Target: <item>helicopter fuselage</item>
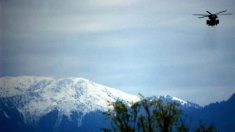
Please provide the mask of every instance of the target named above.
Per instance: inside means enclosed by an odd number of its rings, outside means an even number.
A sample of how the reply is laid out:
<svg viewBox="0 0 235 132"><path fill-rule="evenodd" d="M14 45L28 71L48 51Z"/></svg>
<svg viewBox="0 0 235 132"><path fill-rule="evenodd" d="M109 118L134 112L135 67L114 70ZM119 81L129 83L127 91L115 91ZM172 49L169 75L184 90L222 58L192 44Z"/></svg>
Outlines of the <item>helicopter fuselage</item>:
<svg viewBox="0 0 235 132"><path fill-rule="evenodd" d="M192 14L200 17L197 18L208 18L206 22L208 26L215 26L219 24L218 14L219 15L232 15L232 13L224 13L228 11L227 10L224 10L216 13L212 13L208 11L207 12L206 10L207 14Z"/></svg>
<svg viewBox="0 0 235 132"><path fill-rule="evenodd" d="M207 25L210 26L214 26L219 24L218 16L214 14L212 14L208 16Z"/></svg>

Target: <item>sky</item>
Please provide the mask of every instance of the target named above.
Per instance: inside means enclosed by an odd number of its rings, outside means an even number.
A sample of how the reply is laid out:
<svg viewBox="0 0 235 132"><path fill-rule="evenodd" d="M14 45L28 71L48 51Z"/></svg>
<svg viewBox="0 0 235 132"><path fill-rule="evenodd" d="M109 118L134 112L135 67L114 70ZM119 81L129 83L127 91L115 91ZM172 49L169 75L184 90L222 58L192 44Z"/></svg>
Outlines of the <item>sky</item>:
<svg viewBox="0 0 235 132"><path fill-rule="evenodd" d="M148 0L70 0L66 1L62 0L0 0L0 76L16 76L29 75L33 76L68 77L83 77L98 83L119 89L132 94L136 94L141 93L146 96L159 95L170 95L204 105L213 102L228 99L235 91L235 0L229 0ZM204 13L208 10L213 13L221 11L226 9L234 15L220 17L220 24L215 27L210 27L206 25L206 18L199 19L191 14L197 13Z"/></svg>

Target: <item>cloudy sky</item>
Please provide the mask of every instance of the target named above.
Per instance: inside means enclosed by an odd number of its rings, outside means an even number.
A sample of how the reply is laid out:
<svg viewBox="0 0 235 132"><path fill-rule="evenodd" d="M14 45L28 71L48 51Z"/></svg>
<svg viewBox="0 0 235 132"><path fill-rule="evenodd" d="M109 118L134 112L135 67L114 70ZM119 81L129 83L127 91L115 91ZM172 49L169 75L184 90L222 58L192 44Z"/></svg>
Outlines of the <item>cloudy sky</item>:
<svg viewBox="0 0 235 132"><path fill-rule="evenodd" d="M226 99L235 91L235 15L228 16L220 16L220 24L216 27L209 27L205 24L206 19L199 19L191 14L198 13L207 13L204 11L218 12L225 9L234 14L235 14L235 4L234 0L149 0L40 0L0 0L1 4L0 11L0 41L0 76L13 76L28 75L62 77L83 77L93 81L131 93L136 94L140 92L146 96L168 94L204 105L210 102L219 101Z"/></svg>

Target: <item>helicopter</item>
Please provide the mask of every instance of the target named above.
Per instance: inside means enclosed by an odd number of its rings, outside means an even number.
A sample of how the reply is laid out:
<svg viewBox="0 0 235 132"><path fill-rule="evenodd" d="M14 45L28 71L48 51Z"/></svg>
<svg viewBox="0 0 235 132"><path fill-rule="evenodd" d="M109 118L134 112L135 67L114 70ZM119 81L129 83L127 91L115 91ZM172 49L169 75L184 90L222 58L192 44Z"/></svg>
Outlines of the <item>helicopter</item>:
<svg viewBox="0 0 235 132"><path fill-rule="evenodd" d="M209 14L192 14L200 17L197 18L203 18L208 17L208 20L206 22L208 26L215 26L219 24L218 14L219 15L232 15L232 13L223 13L228 11L227 10L223 10L225 11L222 11L215 13L214 14L208 11L205 11Z"/></svg>

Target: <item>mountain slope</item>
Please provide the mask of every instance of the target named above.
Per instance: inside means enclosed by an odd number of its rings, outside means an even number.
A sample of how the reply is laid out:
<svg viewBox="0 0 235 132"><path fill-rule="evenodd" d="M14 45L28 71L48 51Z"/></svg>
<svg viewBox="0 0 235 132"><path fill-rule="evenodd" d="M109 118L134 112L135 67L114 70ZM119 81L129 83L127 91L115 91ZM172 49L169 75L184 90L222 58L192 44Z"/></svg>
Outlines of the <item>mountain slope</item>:
<svg viewBox="0 0 235 132"><path fill-rule="evenodd" d="M128 102L134 101L139 101L139 97L125 93L116 89L115 89L98 84L83 78L62 78L58 79L49 77L22 76L18 77L4 77L0 78L0 102L1 126L3 131L15 131L16 127L18 130L39 131L75 131L79 129L81 131L96 131L103 126L105 126L105 116L101 113L109 108L108 101L122 100ZM183 105L187 106L191 103L169 96L160 96L151 98L154 99L161 98L170 101L176 101ZM15 128L10 127L13 125L16 126ZM89 126L93 123L92 127Z"/></svg>
<svg viewBox="0 0 235 132"><path fill-rule="evenodd" d="M187 113L193 117L191 118L195 121L199 121L200 120L207 123L207 124L211 124L215 126L219 131L234 132L235 130L235 94L234 94L226 101L225 101L213 103L210 104L201 109L195 111Z"/></svg>
<svg viewBox="0 0 235 132"><path fill-rule="evenodd" d="M176 97L170 96L171 95L166 95L164 96L155 96L147 97L147 99L151 100L155 100L159 99L167 102L175 102L181 105L179 106L183 109L198 109L203 108L199 105L188 101L185 101Z"/></svg>
<svg viewBox="0 0 235 132"><path fill-rule="evenodd" d="M88 132L98 131L103 127L107 128L109 124L108 120L105 120L105 116L101 113L109 109L108 101L122 100L126 102L137 101L141 100L137 96L125 93L119 90L98 84L83 78L56 78L46 77L24 76L18 77L0 77L0 131L3 132L27 131L42 132L49 132L53 131L60 132L68 131L72 132L75 131ZM184 113L183 115L188 126L197 127L199 119L208 124L212 123L221 131L231 131L235 130L234 125L235 119L234 115L235 107L235 93L229 100L224 102L211 104L205 107L167 95L168 96L154 96L147 98L151 100L159 99L170 102L178 102Z"/></svg>
<svg viewBox="0 0 235 132"><path fill-rule="evenodd" d="M121 91L98 84L82 78L71 78L59 79L40 77L25 76L21 77L6 77L0 78L0 96L3 102L11 102L15 108L23 115L25 123L33 123L38 122L41 117L49 113L54 110L58 110L59 117L67 116L65 117L71 118L72 113L75 112L79 113L78 120L78 125L80 125L83 116L87 113L94 111L105 111L108 107L108 101L114 101L118 99L126 101L137 101L139 97L125 93Z"/></svg>

